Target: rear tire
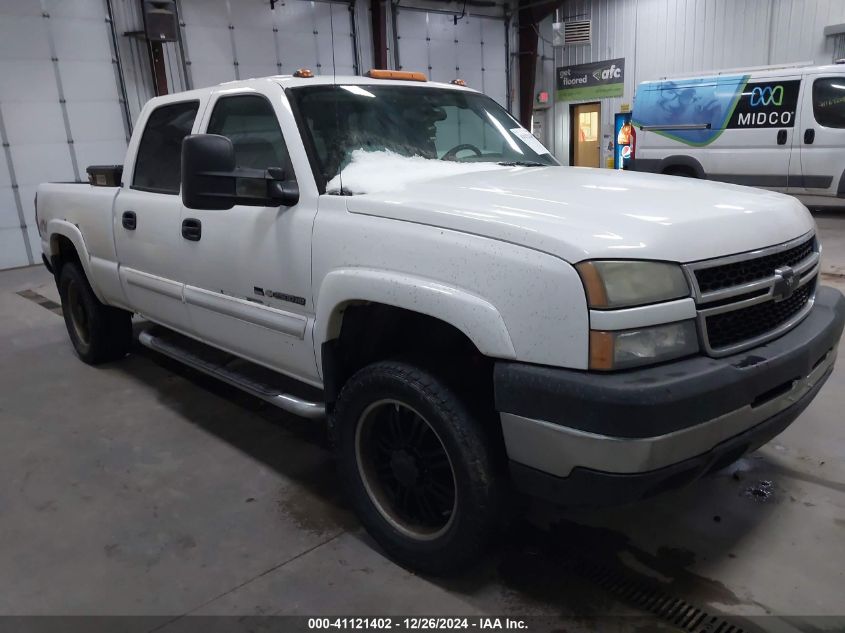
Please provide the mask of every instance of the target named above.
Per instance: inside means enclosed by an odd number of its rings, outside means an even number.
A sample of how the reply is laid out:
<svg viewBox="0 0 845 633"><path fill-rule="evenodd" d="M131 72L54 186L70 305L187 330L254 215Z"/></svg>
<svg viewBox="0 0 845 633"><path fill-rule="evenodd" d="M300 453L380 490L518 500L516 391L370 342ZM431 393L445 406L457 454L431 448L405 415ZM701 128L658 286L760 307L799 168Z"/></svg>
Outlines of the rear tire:
<svg viewBox="0 0 845 633"><path fill-rule="evenodd" d="M64 318L71 341L77 354L84 362L94 365L118 359L126 355L131 347L132 337L131 314L123 310L102 304L97 298L90 286L80 265L74 262L68 262L61 267L58 284Z"/></svg>
<svg viewBox="0 0 845 633"><path fill-rule="evenodd" d="M444 574L467 566L484 552L496 532L503 514L503 490L496 465L495 439L452 390L431 373L405 362L385 361L366 366L349 380L340 393L334 415L338 468L352 505L365 528L394 560L411 569L432 574Z"/></svg>

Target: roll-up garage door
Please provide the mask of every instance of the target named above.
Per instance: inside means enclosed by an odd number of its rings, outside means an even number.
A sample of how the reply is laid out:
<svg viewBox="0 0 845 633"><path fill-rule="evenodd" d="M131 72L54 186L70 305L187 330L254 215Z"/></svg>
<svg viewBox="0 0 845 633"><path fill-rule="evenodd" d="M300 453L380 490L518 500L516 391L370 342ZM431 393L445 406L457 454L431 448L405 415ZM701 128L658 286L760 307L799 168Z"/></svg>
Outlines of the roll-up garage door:
<svg viewBox="0 0 845 633"><path fill-rule="evenodd" d="M464 79L469 87L483 92L507 108L507 65L506 22L502 18L468 15L455 22L453 14L401 7L396 7L397 68L427 72L432 81L447 82L457 78Z"/></svg>
<svg viewBox="0 0 845 633"><path fill-rule="evenodd" d="M193 87L204 87L231 80L280 74L290 74L299 68L310 68L317 74L333 74L333 47L336 74L357 74L356 47L352 14L347 3L320 1L296 0L279 1L272 12L266 0L182 0L180 4L184 26L185 54Z"/></svg>
<svg viewBox="0 0 845 633"><path fill-rule="evenodd" d="M101 0L81 0L70 2L59 0L29 0L0 4L0 162L0 269L40 262L40 242L35 221L33 200L37 184L47 181L73 181L86 179L85 169L88 164L123 163L128 126L120 100L113 59L111 33L105 2Z"/></svg>

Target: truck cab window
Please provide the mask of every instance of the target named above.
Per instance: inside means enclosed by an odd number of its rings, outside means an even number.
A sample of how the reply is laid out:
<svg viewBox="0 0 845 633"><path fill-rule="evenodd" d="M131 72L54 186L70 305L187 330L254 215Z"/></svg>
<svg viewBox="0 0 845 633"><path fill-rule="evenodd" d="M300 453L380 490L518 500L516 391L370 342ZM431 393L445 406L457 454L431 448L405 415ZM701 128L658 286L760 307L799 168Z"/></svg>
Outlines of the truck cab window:
<svg viewBox="0 0 845 633"><path fill-rule="evenodd" d="M182 102L162 106L154 110L149 117L140 142L135 165L132 188L171 194L178 194L180 189L181 167L181 146L183 138L190 134L199 106L199 101Z"/></svg>
<svg viewBox="0 0 845 633"><path fill-rule="evenodd" d="M288 151L275 112L265 97L254 95L240 95L220 98L215 105L206 133L227 136L234 145L237 166L242 168L265 169L273 167L281 167L290 175L291 171Z"/></svg>
<svg viewBox="0 0 845 633"><path fill-rule="evenodd" d="M816 121L823 126L833 128L845 128L845 77L837 78L818 78L813 85L813 110Z"/></svg>

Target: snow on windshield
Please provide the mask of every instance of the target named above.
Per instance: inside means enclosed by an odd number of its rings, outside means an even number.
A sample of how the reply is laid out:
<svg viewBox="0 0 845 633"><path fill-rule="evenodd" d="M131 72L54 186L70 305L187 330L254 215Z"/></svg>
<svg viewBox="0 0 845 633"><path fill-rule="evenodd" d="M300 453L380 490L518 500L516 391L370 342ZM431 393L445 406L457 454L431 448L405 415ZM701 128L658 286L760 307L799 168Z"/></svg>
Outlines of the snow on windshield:
<svg viewBox="0 0 845 633"><path fill-rule="evenodd" d="M382 151L367 151L360 149L352 151L350 163L341 172L327 183L327 193L336 194L341 193L341 180L344 193L357 194L400 191L409 184L436 178L497 169L506 169L507 167L488 162L459 162L425 158L421 156L407 157L388 150Z"/></svg>

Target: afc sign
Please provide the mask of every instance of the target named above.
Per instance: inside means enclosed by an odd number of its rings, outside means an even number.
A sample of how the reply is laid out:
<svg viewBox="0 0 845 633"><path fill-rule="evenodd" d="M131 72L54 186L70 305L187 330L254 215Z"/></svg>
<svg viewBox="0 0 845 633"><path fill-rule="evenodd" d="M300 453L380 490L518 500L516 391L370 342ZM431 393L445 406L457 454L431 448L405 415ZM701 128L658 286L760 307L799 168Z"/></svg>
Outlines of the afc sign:
<svg viewBox="0 0 845 633"><path fill-rule="evenodd" d="M592 73L593 77L598 81L608 81L614 79L622 79L622 69L614 64L611 64L609 67L597 70Z"/></svg>
<svg viewBox="0 0 845 633"><path fill-rule="evenodd" d="M617 58L608 60L558 67L556 83L557 99L561 101L568 101L619 97L623 96L624 84L625 58Z"/></svg>

